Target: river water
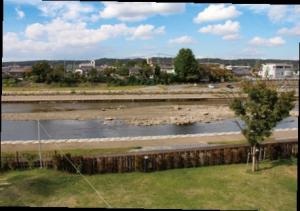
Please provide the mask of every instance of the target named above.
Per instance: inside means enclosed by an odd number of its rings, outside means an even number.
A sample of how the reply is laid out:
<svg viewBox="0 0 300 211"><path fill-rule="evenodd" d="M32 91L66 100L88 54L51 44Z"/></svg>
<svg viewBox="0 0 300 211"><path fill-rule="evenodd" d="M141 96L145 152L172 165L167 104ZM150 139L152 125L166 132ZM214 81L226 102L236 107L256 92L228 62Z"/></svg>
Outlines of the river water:
<svg viewBox="0 0 300 211"><path fill-rule="evenodd" d="M162 135L172 135L193 134L204 133L227 132L235 132L240 131L235 122L231 119L209 123L197 123L189 125L165 125L143 126L137 126L125 124L124 122L115 120L107 122L99 120L41 120L40 122L43 127L51 137L50 138L42 128L41 130L41 139L59 139L82 138L94 138L117 137L151 136ZM1 140L37 140L37 121L2 121L1 128ZM278 124L276 128L298 128L298 117L288 117Z"/></svg>
<svg viewBox="0 0 300 211"><path fill-rule="evenodd" d="M139 126L129 125L121 121L115 120L111 121L91 120L41 120L40 122L43 128L48 132L51 137L48 136L45 131L41 130L41 139L59 139L82 138L95 138L118 137L150 136L163 135L175 135L190 134L224 132L235 132L239 131L238 125L231 119L208 123L197 123L189 125L163 125ZM107 103L1 103L1 109L2 113L42 112L64 111L77 110L109 109L121 107L125 108L147 106L170 105L174 105L174 102L130 102L114 103L111 102ZM37 122L32 120L26 121L9 121L5 120L1 122L1 140L37 140ZM298 128L298 117L289 117L278 124L276 128ZM216 104L221 105L227 103L224 101L212 101L184 101L176 102L176 105L194 105L200 103L206 105ZM294 109L299 110L298 102Z"/></svg>

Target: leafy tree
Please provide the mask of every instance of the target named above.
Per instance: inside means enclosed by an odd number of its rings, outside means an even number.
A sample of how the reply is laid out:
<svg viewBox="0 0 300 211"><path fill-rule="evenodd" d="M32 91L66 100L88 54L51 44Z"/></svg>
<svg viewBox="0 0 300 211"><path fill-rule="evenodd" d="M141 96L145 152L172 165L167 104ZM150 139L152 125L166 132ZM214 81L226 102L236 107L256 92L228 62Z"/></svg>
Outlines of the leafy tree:
<svg viewBox="0 0 300 211"><path fill-rule="evenodd" d="M134 67L137 63L137 62L133 60L129 60L126 65L128 66L126 67Z"/></svg>
<svg viewBox="0 0 300 211"><path fill-rule="evenodd" d="M81 81L82 75L81 77L80 73L67 72L65 75L63 82L67 85L70 86L74 86L79 82Z"/></svg>
<svg viewBox="0 0 300 211"><path fill-rule="evenodd" d="M156 64L154 70L154 76L157 78L161 77L160 76L161 70L160 66Z"/></svg>
<svg viewBox="0 0 300 211"><path fill-rule="evenodd" d="M47 75L49 73L53 70L52 69L48 62L44 61L43 62L39 62L34 64L32 67L32 71L31 74L35 77L33 77L37 83L42 83L46 81Z"/></svg>
<svg viewBox="0 0 300 211"><path fill-rule="evenodd" d="M175 70L176 74L178 75L178 79L183 82L194 81L195 81L195 78L199 79L199 74L198 63L192 51L189 49L187 49L183 48L179 50L179 52L176 57L174 62Z"/></svg>
<svg viewBox="0 0 300 211"><path fill-rule="evenodd" d="M95 83L104 81L105 77L104 74L101 73L101 72L94 68L93 68L87 72L86 80L89 82Z"/></svg>
<svg viewBox="0 0 300 211"><path fill-rule="evenodd" d="M128 76L129 75L129 71L128 67L125 66L125 65L121 65L123 66L117 68L116 73L122 76Z"/></svg>
<svg viewBox="0 0 300 211"><path fill-rule="evenodd" d="M209 80L209 81L216 82L220 82L223 78L226 81L230 80L233 76L233 75L229 70L222 68L219 67L219 65L207 64L201 64L200 66L199 64L199 69L203 69L203 72L205 72L205 75L208 76Z"/></svg>
<svg viewBox="0 0 300 211"><path fill-rule="evenodd" d="M149 79L149 78L152 74L153 73L152 69L146 62L142 62L141 69L140 68L140 73L143 79Z"/></svg>
<svg viewBox="0 0 300 211"><path fill-rule="evenodd" d="M62 82L64 79L65 70L64 69L64 65L57 65L59 66L55 66L54 69L52 69L47 73L46 78L46 82L49 83L58 82Z"/></svg>
<svg viewBox="0 0 300 211"><path fill-rule="evenodd" d="M229 107L235 112L235 114L239 117L245 122L245 126L242 130L243 135L244 135L251 146L252 162L252 171L258 170L258 162L256 162L256 149L259 149L259 144L272 134L271 132L278 122L289 116L289 112L294 106L294 91L288 92L278 93L274 87L267 86L266 82L261 81L252 83L248 81L249 82L243 82L242 86L243 92L247 95L246 99L238 98L234 98Z"/></svg>
<svg viewBox="0 0 300 211"><path fill-rule="evenodd" d="M106 77L110 77L112 74L116 72L117 71L113 68L112 68L108 67L110 68L106 68L103 70L103 74L104 73Z"/></svg>

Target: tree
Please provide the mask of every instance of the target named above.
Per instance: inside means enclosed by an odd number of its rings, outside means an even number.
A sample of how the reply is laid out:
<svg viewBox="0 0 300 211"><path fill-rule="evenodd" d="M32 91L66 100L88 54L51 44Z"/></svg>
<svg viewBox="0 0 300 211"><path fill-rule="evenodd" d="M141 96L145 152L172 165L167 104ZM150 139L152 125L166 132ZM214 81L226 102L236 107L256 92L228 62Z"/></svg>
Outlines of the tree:
<svg viewBox="0 0 300 211"><path fill-rule="evenodd" d="M187 49L183 48L179 50L179 52L176 57L174 62L175 70L176 74L178 75L178 79L183 82L194 81L195 81L195 78L199 79L199 74L198 63L192 51L189 49ZM190 81L189 79L190 77Z"/></svg>
<svg viewBox="0 0 300 211"><path fill-rule="evenodd" d="M159 78L161 71L161 70L160 66L156 64L154 70L154 76L157 78Z"/></svg>
<svg viewBox="0 0 300 211"><path fill-rule="evenodd" d="M51 66L45 61L41 62L39 62L34 64L32 67L32 75L35 77L33 77L37 83L42 83L46 81L47 75L47 74L51 72L52 70Z"/></svg>
<svg viewBox="0 0 300 211"><path fill-rule="evenodd" d="M258 170L258 162L256 162L256 150L259 149L259 145L265 138L270 136L272 130L276 125L280 121L289 116L289 112L294 106L294 91L278 93L274 87L267 86L266 82L261 81L257 82L251 82L243 82L242 86L243 92L247 95L246 99L238 98L234 98L230 104L230 108L234 111L236 115L242 119L245 123L245 126L242 130L243 135L244 135L251 146L252 162L252 171Z"/></svg>
<svg viewBox="0 0 300 211"><path fill-rule="evenodd" d="M45 79L48 84L49 82L49 84L53 82L62 82L64 79L65 70L64 69L64 65L58 65L53 68L55 69L51 69L46 75L46 79Z"/></svg>
<svg viewBox="0 0 300 211"><path fill-rule="evenodd" d="M230 72L229 70L219 67L219 65L209 64L201 64L200 66L199 64L199 69L200 69L208 76L209 80L209 81L216 82L220 82L223 80L227 81L234 77L233 76Z"/></svg>
<svg viewBox="0 0 300 211"><path fill-rule="evenodd" d="M129 70L127 66L126 65L122 65L122 66L117 68L116 73L122 76L128 76L129 74Z"/></svg>

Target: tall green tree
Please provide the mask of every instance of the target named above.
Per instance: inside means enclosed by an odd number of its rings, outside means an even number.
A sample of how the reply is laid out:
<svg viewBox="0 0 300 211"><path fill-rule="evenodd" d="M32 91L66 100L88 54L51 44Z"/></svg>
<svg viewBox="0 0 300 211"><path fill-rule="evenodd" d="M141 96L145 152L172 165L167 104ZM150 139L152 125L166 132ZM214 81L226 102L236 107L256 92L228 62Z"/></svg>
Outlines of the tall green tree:
<svg viewBox="0 0 300 211"><path fill-rule="evenodd" d="M64 65L57 65L46 74L46 82L49 83L58 82L62 82L64 79L65 72L64 67Z"/></svg>
<svg viewBox="0 0 300 211"><path fill-rule="evenodd" d="M154 68L154 76L157 78L159 78L161 73L161 69L159 65L156 64Z"/></svg>
<svg viewBox="0 0 300 211"><path fill-rule="evenodd" d="M53 70L52 69L48 62L44 61L43 62L39 62L34 64L32 67L32 73L31 73L33 77L35 82L40 83L42 83L46 81L47 75L49 73Z"/></svg>
<svg viewBox="0 0 300 211"><path fill-rule="evenodd" d="M245 126L242 130L243 135L244 135L251 146L252 162L252 171L256 171L258 168L258 163L256 160L256 154L257 148L259 151L259 144L265 140L265 138L271 136L272 130L276 125L280 121L289 116L289 113L294 106L294 91L278 93L275 87L267 86L266 82L261 81L257 82L247 82L243 82L242 86L243 92L248 96L245 98L234 98L229 107L235 112L235 114L239 117L245 122Z"/></svg>
<svg viewBox="0 0 300 211"><path fill-rule="evenodd" d="M182 82L190 82L195 81L199 79L199 74L198 63L191 49L187 49L184 48L180 49L174 61L175 71L177 75L179 80Z"/></svg>

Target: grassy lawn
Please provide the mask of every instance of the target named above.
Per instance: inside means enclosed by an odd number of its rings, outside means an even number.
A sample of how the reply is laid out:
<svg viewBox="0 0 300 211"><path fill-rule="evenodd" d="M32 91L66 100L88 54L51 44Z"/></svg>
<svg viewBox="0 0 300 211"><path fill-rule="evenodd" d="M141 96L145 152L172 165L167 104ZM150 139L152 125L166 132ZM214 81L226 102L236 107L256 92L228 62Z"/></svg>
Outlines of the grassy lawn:
<svg viewBox="0 0 300 211"><path fill-rule="evenodd" d="M297 159L291 160L275 161L271 162L267 161L260 165L261 170L255 173L248 172L245 164L216 166L171 170L152 173L137 173L109 174L86 176L86 178L106 201L114 208L121 207L172 208L199 209L203 208L238 209L257 209L270 211L274 210L283 211L289 211L296 210L297 178ZM103 201L80 175L74 175L53 170L39 169L19 171L11 171L0 175L0 180L11 184L1 188L0 195L0 205L53 206L88 207L107 207Z"/></svg>

